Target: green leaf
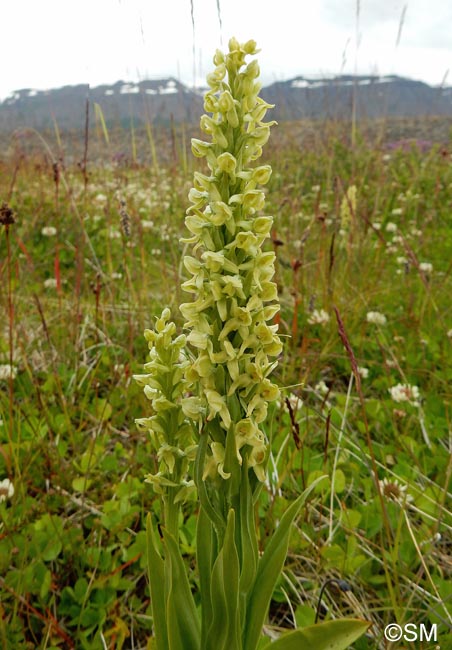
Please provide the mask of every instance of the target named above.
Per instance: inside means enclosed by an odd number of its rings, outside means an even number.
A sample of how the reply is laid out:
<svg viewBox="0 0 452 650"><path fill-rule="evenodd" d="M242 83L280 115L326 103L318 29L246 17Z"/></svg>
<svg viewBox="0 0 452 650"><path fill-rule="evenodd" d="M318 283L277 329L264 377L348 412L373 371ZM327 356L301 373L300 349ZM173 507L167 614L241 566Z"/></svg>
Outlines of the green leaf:
<svg viewBox="0 0 452 650"><path fill-rule="evenodd" d="M264 646L265 650L299 650L306 648L311 648L317 650L345 650L355 641L366 632L370 625L370 623L366 621L355 619L341 619L320 624L293 631L282 635L277 641L268 644Z"/></svg>
<svg viewBox="0 0 452 650"><path fill-rule="evenodd" d="M202 619L201 626L202 633L201 642L201 648L205 647L208 628L212 619L212 607L210 587L211 583L212 570L215 554L215 538L213 532L213 525L202 507L199 514L197 529L197 562L200 586L201 606Z"/></svg>
<svg viewBox="0 0 452 650"><path fill-rule="evenodd" d="M320 476L293 502L283 515L279 524L265 550L264 554L260 560L247 611L247 622L244 637L244 649L249 650L255 650L260 637L272 594L285 562L288 548L291 525L307 498L320 482L324 480L324 476Z"/></svg>
<svg viewBox="0 0 452 650"><path fill-rule="evenodd" d="M315 609L307 605L300 605L296 608L295 615L295 620L297 628L303 628L314 624L315 620L316 613Z"/></svg>
<svg viewBox="0 0 452 650"><path fill-rule="evenodd" d="M308 476L307 482L308 488L314 485L316 486L315 493L320 494L324 491L329 492L331 487L331 480L329 476L325 475L322 470L315 470L310 472Z"/></svg>
<svg viewBox="0 0 452 650"><path fill-rule="evenodd" d="M157 549L156 540L151 517L148 513L146 524L147 558L148 572L150 588L154 630L156 641L156 648L159 650L169 650L166 615L164 581L164 562Z"/></svg>
<svg viewBox="0 0 452 650"><path fill-rule="evenodd" d="M240 650L240 631L239 584L239 560L235 540L235 511L231 508L228 515L226 531L223 546L215 562L212 573L211 586L212 618L207 637L206 650Z"/></svg>
<svg viewBox="0 0 452 650"><path fill-rule="evenodd" d="M338 494L343 492L345 488L346 484L346 479L344 473L341 469L336 469L334 476L334 491Z"/></svg>
<svg viewBox="0 0 452 650"><path fill-rule="evenodd" d="M173 537L168 531L164 531L164 543L166 550L166 582L168 586L167 605L166 615L169 646L169 650L200 650L200 627L198 615L186 572L186 569L177 544Z"/></svg>
<svg viewBox="0 0 452 650"><path fill-rule="evenodd" d="M94 410L96 418L104 422L110 419L112 415L113 410L111 404L104 398L97 398L94 402Z"/></svg>
<svg viewBox="0 0 452 650"><path fill-rule="evenodd" d="M84 477L77 477L72 480L72 487L75 492L84 492L89 488L92 483L92 479L89 479L83 476Z"/></svg>
<svg viewBox="0 0 452 650"><path fill-rule="evenodd" d="M242 481L240 493L240 529L241 561L240 592L246 596L249 592L255 579L258 561L258 548L254 518L254 509L251 492L247 465L245 460L242 470ZM245 609L245 603L241 603L241 612Z"/></svg>

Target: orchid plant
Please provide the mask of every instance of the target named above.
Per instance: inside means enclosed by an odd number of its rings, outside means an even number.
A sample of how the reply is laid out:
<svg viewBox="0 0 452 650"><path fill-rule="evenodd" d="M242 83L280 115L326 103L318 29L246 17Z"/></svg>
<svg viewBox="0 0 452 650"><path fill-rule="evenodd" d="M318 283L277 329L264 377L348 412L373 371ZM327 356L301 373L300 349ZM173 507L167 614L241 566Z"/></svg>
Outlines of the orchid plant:
<svg viewBox="0 0 452 650"><path fill-rule="evenodd" d="M259 96L259 67L255 58L247 64L246 57L258 53L253 40L241 44L232 37L227 55L217 50L214 58L215 70L206 77L210 88L205 97L201 128L211 141L192 140L193 155L207 160L208 173L195 172L186 219L189 236L183 240L192 250L183 260L188 276L182 287L193 299L179 306L187 334L178 334L167 307L152 329L144 332L150 348L150 360L145 366L145 374L136 377L151 403L151 416L137 420L138 426L149 433L159 464L158 471L147 478L163 501L162 520L157 526L148 516L148 561L154 632L154 646L158 650L254 650L270 645L275 650L308 647L338 649L347 647L369 627L366 621L340 620L289 632L274 642L262 635L270 601L286 557L291 527L309 493L303 493L286 511L261 554L256 527L256 504L265 481L269 443L262 426L267 416L268 405L279 397L279 388L270 378L283 347L273 321L279 309L277 287L273 280L275 254L262 249L272 229L273 217L261 215L266 200L262 187L269 181L272 171L270 165L256 165L274 122L263 122L270 105ZM192 497L199 500L197 531L197 564L199 588L193 596L178 540L183 503Z"/></svg>

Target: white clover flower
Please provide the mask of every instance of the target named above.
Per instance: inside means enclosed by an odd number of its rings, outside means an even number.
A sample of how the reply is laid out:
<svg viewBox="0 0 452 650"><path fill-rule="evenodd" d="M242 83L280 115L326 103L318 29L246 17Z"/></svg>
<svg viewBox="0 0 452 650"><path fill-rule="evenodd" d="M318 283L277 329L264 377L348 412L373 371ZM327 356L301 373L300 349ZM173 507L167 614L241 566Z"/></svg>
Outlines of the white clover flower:
<svg viewBox="0 0 452 650"><path fill-rule="evenodd" d="M419 404L418 400L420 396L418 387L414 385L404 384L398 384L388 389L391 395L392 400L396 402L408 402L416 406L420 405Z"/></svg>
<svg viewBox="0 0 452 650"><path fill-rule="evenodd" d="M41 234L46 237L52 237L56 235L57 234L57 230L55 227L51 226L45 226L47 227L43 227L41 231Z"/></svg>
<svg viewBox="0 0 452 650"><path fill-rule="evenodd" d="M392 215L397 216L402 214L403 212L402 208L394 208L392 211Z"/></svg>
<svg viewBox="0 0 452 650"><path fill-rule="evenodd" d="M358 372L360 376L364 379L368 378L369 374L369 369L365 367L358 367Z"/></svg>
<svg viewBox="0 0 452 650"><path fill-rule="evenodd" d="M7 499L11 499L15 492L13 483L7 478L0 481L0 503L6 501Z"/></svg>
<svg viewBox="0 0 452 650"><path fill-rule="evenodd" d="M44 281L44 287L47 289L56 289L57 287L57 280L54 278L49 278Z"/></svg>
<svg viewBox="0 0 452 650"><path fill-rule="evenodd" d="M387 222L385 230L388 232L396 232L398 228L396 224L392 222Z"/></svg>
<svg viewBox="0 0 452 650"><path fill-rule="evenodd" d="M373 228L378 231L381 230L382 225L381 222L373 222L372 225Z"/></svg>
<svg viewBox="0 0 452 650"><path fill-rule="evenodd" d="M329 322L330 318L329 314L325 311L325 310L322 309L318 310L314 310L308 320L309 325L310 324L317 324L324 325Z"/></svg>
<svg viewBox="0 0 452 650"><path fill-rule="evenodd" d="M17 368L14 366L9 365L11 364L4 364L0 365L0 381L4 381L9 379L11 376L13 380L17 375Z"/></svg>
<svg viewBox="0 0 452 650"><path fill-rule="evenodd" d="M94 201L100 204L102 204L106 202L107 201L107 197L105 194L101 193L100 193L95 196Z"/></svg>
<svg viewBox="0 0 452 650"><path fill-rule="evenodd" d="M380 325L385 325L387 322L386 316L383 314L379 312L375 311L371 311L367 313L366 318L367 322L370 323Z"/></svg>
<svg viewBox="0 0 452 650"><path fill-rule="evenodd" d="M408 259L406 257L400 256L396 258L397 263L401 265L406 265L408 263Z"/></svg>
<svg viewBox="0 0 452 650"><path fill-rule="evenodd" d="M110 277L111 277L112 280L118 280L122 279L123 276L122 273L118 272L113 272Z"/></svg>
<svg viewBox="0 0 452 650"><path fill-rule="evenodd" d="M446 332L448 333L446 334L448 338L452 338L452 329L450 329Z"/></svg>
<svg viewBox="0 0 452 650"><path fill-rule="evenodd" d="M293 411L301 410L303 407L303 400L297 395L293 393L290 393L286 398L289 403L292 410Z"/></svg>
<svg viewBox="0 0 452 650"><path fill-rule="evenodd" d="M326 385L325 381L321 380L321 381L317 383L314 389L316 393L317 392L323 395L327 395L330 391L327 385Z"/></svg>
<svg viewBox="0 0 452 650"><path fill-rule="evenodd" d="M419 269L423 272L429 274L431 274L433 270L433 266L431 263L425 262L421 262L419 265Z"/></svg>
<svg viewBox="0 0 452 650"><path fill-rule="evenodd" d="M386 476L383 480L379 480L379 486L382 494L385 499L394 501L400 505L404 505L413 501L413 497L407 493L407 485L402 483L396 479L388 479Z"/></svg>
<svg viewBox="0 0 452 650"><path fill-rule="evenodd" d="M154 222L151 220L142 220L141 223L143 230L152 230L154 227Z"/></svg>

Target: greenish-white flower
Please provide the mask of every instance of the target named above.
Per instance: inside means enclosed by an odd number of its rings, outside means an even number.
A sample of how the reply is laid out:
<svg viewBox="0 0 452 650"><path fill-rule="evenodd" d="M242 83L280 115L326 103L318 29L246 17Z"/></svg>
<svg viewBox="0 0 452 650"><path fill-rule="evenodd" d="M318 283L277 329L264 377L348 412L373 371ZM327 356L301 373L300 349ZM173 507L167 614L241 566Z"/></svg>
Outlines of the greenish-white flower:
<svg viewBox="0 0 452 650"><path fill-rule="evenodd" d="M234 468L223 469L226 438L232 427L236 439L237 467L241 466L244 453L259 479L263 481L267 442L259 427L267 415L268 403L279 398L279 389L267 378L275 366L274 358L281 353L282 345L277 333L278 326L271 322L279 309L276 283L273 282L275 254L261 250L271 232L273 217L260 214L265 204L265 193L262 187L271 179L270 165L253 166L269 136L271 122L263 122L266 112L273 107L259 97L259 67L256 61L246 62L246 56L257 52L254 40L243 44L231 38L228 53L216 52L214 59L215 69L207 78L210 88L205 97L204 105L209 114L201 116L200 125L211 141L192 140L192 149L195 156L206 159L209 174L195 172L194 186L189 193L190 206L187 211L186 226L193 236L183 240L193 246L191 253L184 258L184 265L189 275L182 288L193 296L193 302L181 304L190 352L185 378L197 401L183 402L184 413L205 417L206 432L212 431L204 479L218 475L226 479Z"/></svg>

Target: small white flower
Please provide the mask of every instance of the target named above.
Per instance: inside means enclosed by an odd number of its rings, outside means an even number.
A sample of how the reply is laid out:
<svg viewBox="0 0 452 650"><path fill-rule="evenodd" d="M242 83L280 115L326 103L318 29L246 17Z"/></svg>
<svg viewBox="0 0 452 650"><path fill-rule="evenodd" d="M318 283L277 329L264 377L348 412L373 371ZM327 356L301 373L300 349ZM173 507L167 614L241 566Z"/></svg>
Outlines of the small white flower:
<svg viewBox="0 0 452 650"><path fill-rule="evenodd" d="M448 330L447 334L446 334L448 338L452 338L452 329L451 329L449 330Z"/></svg>
<svg viewBox="0 0 452 650"><path fill-rule="evenodd" d="M433 269L433 265L431 263L425 262L421 262L419 265L419 269L423 272L428 274L432 273Z"/></svg>
<svg viewBox="0 0 452 650"><path fill-rule="evenodd" d="M408 263L407 257L399 256L396 260L398 264L403 265Z"/></svg>
<svg viewBox="0 0 452 650"><path fill-rule="evenodd" d="M372 227L376 230L381 230L381 226L383 225L379 222L374 222L373 224L372 222Z"/></svg>
<svg viewBox="0 0 452 650"><path fill-rule="evenodd" d="M387 162L391 160L391 155L389 154L385 154L382 156L382 160L385 162Z"/></svg>
<svg viewBox="0 0 452 650"><path fill-rule="evenodd" d="M110 229L108 235L110 239L119 239L121 238L121 234L119 231L119 230L114 229Z"/></svg>
<svg viewBox="0 0 452 650"><path fill-rule="evenodd" d="M53 289L57 288L57 280L54 278L49 278L44 281L44 287L49 289Z"/></svg>
<svg viewBox="0 0 452 650"><path fill-rule="evenodd" d="M418 387L414 385L404 384L398 384L388 389L391 395L391 398L396 402L409 402L417 407L419 404L418 399L420 395Z"/></svg>
<svg viewBox="0 0 452 650"><path fill-rule="evenodd" d="M104 194L101 193L97 194L94 200L98 203L105 203L107 200L107 196Z"/></svg>
<svg viewBox="0 0 452 650"><path fill-rule="evenodd" d="M392 215L393 215L397 216L402 214L403 211L402 208L394 208L392 211Z"/></svg>
<svg viewBox="0 0 452 650"><path fill-rule="evenodd" d="M407 493L407 485L403 484L396 479L389 479L385 477L383 480L379 480L379 486L382 494L385 499L394 501L402 505L409 503L413 501L413 497Z"/></svg>
<svg viewBox="0 0 452 650"><path fill-rule="evenodd" d="M154 227L154 222L151 220L142 220L141 223L143 230L152 230Z"/></svg>
<svg viewBox="0 0 452 650"><path fill-rule="evenodd" d="M369 374L369 369L365 367L358 367L358 372L360 376L364 379L368 378Z"/></svg>
<svg viewBox="0 0 452 650"><path fill-rule="evenodd" d="M367 322L379 325L385 325L387 321L386 316L383 314L379 312L375 311L371 311L367 313L366 318Z"/></svg>
<svg viewBox="0 0 452 650"><path fill-rule="evenodd" d="M311 316L309 317L308 322L310 324L319 324L324 325L329 322L330 318L329 314L324 310L322 309L320 310L314 310Z"/></svg>
<svg viewBox="0 0 452 650"><path fill-rule="evenodd" d="M43 236L48 237L52 237L56 235L57 234L57 230L55 227L51 226L47 226L43 228L42 227L41 233Z"/></svg>
<svg viewBox="0 0 452 650"><path fill-rule="evenodd" d="M322 379L321 381L317 383L314 389L317 392L323 395L324 395L328 394L329 390L328 386L326 384Z"/></svg>
<svg viewBox="0 0 452 650"><path fill-rule="evenodd" d="M386 225L386 228L385 228L387 232L396 232L397 230L397 226L396 224L392 222L388 222Z"/></svg>
<svg viewBox="0 0 452 650"><path fill-rule="evenodd" d="M3 381L9 379L10 377L15 378L17 374L17 368L14 366L9 365L11 364L2 364L4 365L0 365L0 381Z"/></svg>
<svg viewBox="0 0 452 650"><path fill-rule="evenodd" d="M113 272L110 277L111 277L112 280L119 280L123 278L122 273L117 272Z"/></svg>
<svg viewBox="0 0 452 650"><path fill-rule="evenodd" d="M293 412L294 411L301 410L303 406L303 400L297 395L293 393L291 393L287 398L288 401Z"/></svg>
<svg viewBox="0 0 452 650"><path fill-rule="evenodd" d="M11 498L14 494L14 486L12 482L7 478L0 481L0 502L6 501L6 500Z"/></svg>

